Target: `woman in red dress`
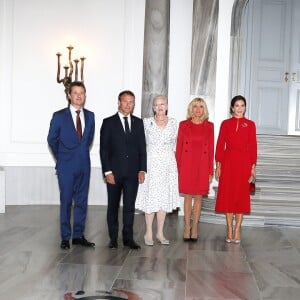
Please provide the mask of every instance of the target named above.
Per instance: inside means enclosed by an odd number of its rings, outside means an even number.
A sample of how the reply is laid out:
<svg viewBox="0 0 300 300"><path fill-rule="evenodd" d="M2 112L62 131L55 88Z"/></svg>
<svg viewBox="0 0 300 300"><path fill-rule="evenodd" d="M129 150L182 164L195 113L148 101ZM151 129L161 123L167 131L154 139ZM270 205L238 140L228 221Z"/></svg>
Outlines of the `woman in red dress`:
<svg viewBox="0 0 300 300"><path fill-rule="evenodd" d="M176 149L176 159L178 168L179 182L179 192L184 194L184 215L185 225L183 237L184 241L192 241L196 242L198 238L198 224L201 212L202 196L208 194L209 188L209 184L213 176L214 142L214 130L213 123L208 121L208 111L207 106L204 100L200 98L196 98L189 102L187 120L180 122L179 127ZM191 228L191 216L192 214L193 223ZM191 202L194 196L194 203Z"/></svg>
<svg viewBox="0 0 300 300"><path fill-rule="evenodd" d="M221 125L216 148L216 170L215 174L216 178L219 182L215 211L218 213L226 213L227 231L226 242L240 243L240 231L244 213L250 213L250 182L255 180L256 174L257 147L256 136L256 127L254 122L245 118L244 116L246 108L246 99L242 96L238 95L233 98L231 102L231 109L232 118L223 121ZM233 229L233 220L235 216L235 226Z"/></svg>

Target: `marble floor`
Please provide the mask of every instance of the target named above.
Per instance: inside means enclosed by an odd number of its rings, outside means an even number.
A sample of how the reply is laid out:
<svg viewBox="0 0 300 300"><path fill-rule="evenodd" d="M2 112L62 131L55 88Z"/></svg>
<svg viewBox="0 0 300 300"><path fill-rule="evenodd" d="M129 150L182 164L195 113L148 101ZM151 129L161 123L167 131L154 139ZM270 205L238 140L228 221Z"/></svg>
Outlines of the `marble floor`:
<svg viewBox="0 0 300 300"><path fill-rule="evenodd" d="M59 249L58 206L7 206L5 214L0 214L0 300L36 300L47 299L51 300L90 299L121 299L142 300L166 299L189 300L212 299L283 300L300 299L300 228L282 227L243 227L241 245L226 244L224 240L225 229L223 225L199 223L200 238L196 244L182 242L183 217L176 214L168 214L165 235L172 241L170 246L155 245L151 247L143 246L143 236L145 227L143 215L136 215L135 224L135 238L142 246L141 250L135 251L123 248L121 239L117 250L109 250L106 222L106 208L102 206L90 206L86 233L86 237L96 243L95 249L86 249L76 245L67 251Z"/></svg>

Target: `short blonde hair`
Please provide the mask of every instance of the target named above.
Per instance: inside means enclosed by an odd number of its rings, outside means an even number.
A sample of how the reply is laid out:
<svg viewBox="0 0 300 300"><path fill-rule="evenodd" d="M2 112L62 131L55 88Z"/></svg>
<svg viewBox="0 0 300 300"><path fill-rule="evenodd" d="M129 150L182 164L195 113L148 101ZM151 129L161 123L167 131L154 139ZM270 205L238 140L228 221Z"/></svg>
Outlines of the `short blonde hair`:
<svg viewBox="0 0 300 300"><path fill-rule="evenodd" d="M201 121L203 121L208 120L209 116L209 114L206 102L201 98L195 98L189 103L187 111L187 119L192 119L193 115L193 113L192 111L194 106L199 103L202 104L203 104L204 112L202 118L201 116Z"/></svg>
<svg viewBox="0 0 300 300"><path fill-rule="evenodd" d="M166 96L164 95L156 95L153 99L152 104L154 107L156 100L160 99L164 100L166 104L168 104L168 100Z"/></svg>
<svg viewBox="0 0 300 300"><path fill-rule="evenodd" d="M165 103L168 108L168 98L164 95L156 95L153 99L152 104L153 114L155 117L156 113L154 108L156 103L156 102L158 99L162 99ZM168 111L167 109L165 113L167 116Z"/></svg>

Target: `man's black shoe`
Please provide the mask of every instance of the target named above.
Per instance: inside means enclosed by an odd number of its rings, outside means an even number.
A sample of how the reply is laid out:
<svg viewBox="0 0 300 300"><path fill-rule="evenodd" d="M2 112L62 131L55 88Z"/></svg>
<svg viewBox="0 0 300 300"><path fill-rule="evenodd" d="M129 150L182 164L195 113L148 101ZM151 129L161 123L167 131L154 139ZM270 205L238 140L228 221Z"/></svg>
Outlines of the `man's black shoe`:
<svg viewBox="0 0 300 300"><path fill-rule="evenodd" d="M68 240L62 240L60 246L61 249L65 250L70 249L70 244Z"/></svg>
<svg viewBox="0 0 300 300"><path fill-rule="evenodd" d="M128 241L124 241L124 246L129 247L131 249L136 250L141 248L140 245L138 245L134 240L130 240Z"/></svg>
<svg viewBox="0 0 300 300"><path fill-rule="evenodd" d="M95 243L87 241L83 235L81 238L73 238L72 240L72 244L75 245L80 245L86 247L95 247Z"/></svg>
<svg viewBox="0 0 300 300"><path fill-rule="evenodd" d="M110 240L110 242L108 246L110 249L117 249L118 248L118 244L117 240Z"/></svg>

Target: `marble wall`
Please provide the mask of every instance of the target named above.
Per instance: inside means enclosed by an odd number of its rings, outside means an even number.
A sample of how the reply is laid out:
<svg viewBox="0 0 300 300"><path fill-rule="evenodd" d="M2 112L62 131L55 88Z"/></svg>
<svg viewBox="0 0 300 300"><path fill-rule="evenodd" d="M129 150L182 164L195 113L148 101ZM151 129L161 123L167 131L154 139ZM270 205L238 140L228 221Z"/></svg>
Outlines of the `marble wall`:
<svg viewBox="0 0 300 300"><path fill-rule="evenodd" d="M193 15L193 30L192 53L191 75L190 90L191 95L204 97L208 105L210 113L210 116L214 115L214 106L216 83L217 46L218 20L219 0L205 1L207 0L194 0Z"/></svg>
<svg viewBox="0 0 300 300"><path fill-rule="evenodd" d="M142 109L141 113L142 117L148 117L152 115L152 99L159 94L168 95L168 69L169 47L170 16L170 0L146 0L145 23L144 48L143 73L142 104Z"/></svg>
<svg viewBox="0 0 300 300"><path fill-rule="evenodd" d="M242 29L242 23L245 11L245 8L249 1L250 0L235 0L232 11L231 28L230 40L231 44L230 65L229 91L230 98L240 93L240 79L242 75L241 72L241 65L243 38L244 40Z"/></svg>
<svg viewBox="0 0 300 300"><path fill-rule="evenodd" d="M219 0L208 1L204 0L194 0L193 7L193 25L192 29L193 33L191 58L192 62L190 76L190 92L191 96L202 96L207 101L212 119L214 114L214 102L216 86L217 41L217 32ZM142 117L147 117L152 115L152 100L155 95L160 94L168 95L168 65L169 45L170 1L163 1L146 1L144 49L142 112Z"/></svg>

